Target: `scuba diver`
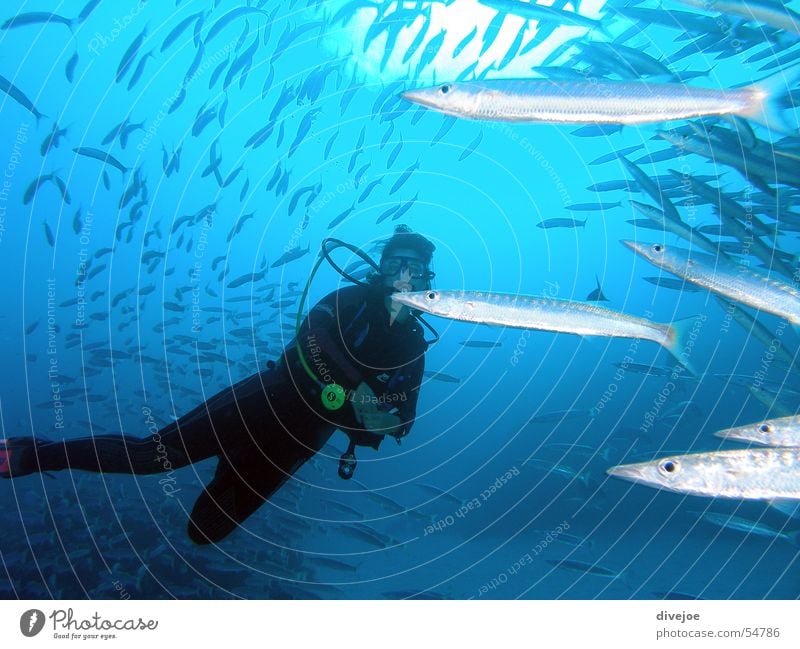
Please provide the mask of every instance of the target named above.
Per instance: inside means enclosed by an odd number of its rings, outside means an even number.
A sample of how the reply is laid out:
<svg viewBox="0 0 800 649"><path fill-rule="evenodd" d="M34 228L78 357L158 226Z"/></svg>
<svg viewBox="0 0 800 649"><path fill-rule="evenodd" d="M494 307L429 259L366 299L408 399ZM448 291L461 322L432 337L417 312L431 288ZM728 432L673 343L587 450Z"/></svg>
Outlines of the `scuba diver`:
<svg viewBox="0 0 800 649"><path fill-rule="evenodd" d="M188 526L189 537L197 544L215 543L226 537L275 493L288 478L323 447L337 427L349 436L350 444L340 460L339 475L348 480L356 468L355 447L360 445L378 449L386 434L399 441L409 432L414 422L427 345L418 315L391 300L392 292L426 290L434 276L430 265L435 247L428 239L401 224L384 244L378 266L359 249L336 242L353 250L377 269L360 283L332 263L325 243L301 299L296 336L286 347L277 363L270 361L266 369L222 391L155 434L143 438L121 435L101 435L57 441L31 437L13 437L0 442L0 477L15 478L30 474L68 469L127 474L155 474L218 456L216 473L194 504ZM302 322L303 304L313 277L323 257L356 286L344 286L321 299Z"/></svg>

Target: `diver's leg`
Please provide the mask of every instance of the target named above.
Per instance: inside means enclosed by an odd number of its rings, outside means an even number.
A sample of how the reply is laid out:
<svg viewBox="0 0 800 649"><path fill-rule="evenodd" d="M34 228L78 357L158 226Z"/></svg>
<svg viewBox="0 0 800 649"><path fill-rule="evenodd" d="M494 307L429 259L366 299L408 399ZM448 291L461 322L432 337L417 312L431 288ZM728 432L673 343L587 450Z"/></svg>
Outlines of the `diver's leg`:
<svg viewBox="0 0 800 649"><path fill-rule="evenodd" d="M285 472L267 463L252 468L242 467L235 468L222 459L214 478L204 490L193 507L188 527L188 534L191 540L198 544L206 544L218 542L229 534L260 507L289 477Z"/></svg>
<svg viewBox="0 0 800 649"><path fill-rule="evenodd" d="M188 528L188 536L197 544L215 543L223 539L259 508L309 459L314 456L330 437L334 428L328 424L320 425L311 433L311 444L299 443L293 438L284 438L280 444L273 443L275 450L270 452L254 447L245 460L232 459L233 465L222 458L214 478L197 500L193 508Z"/></svg>
<svg viewBox="0 0 800 649"><path fill-rule="evenodd" d="M170 471L221 454L225 448L235 447L243 433L249 437L241 413L241 405L247 402L247 410L256 412L268 408L263 388L266 377L264 373L254 375L221 391L176 421L149 436L140 438L122 435L102 435L57 441L42 440L31 437L16 437L0 442L0 478L18 477L41 471L54 471L70 469L109 473L138 474L150 474Z"/></svg>

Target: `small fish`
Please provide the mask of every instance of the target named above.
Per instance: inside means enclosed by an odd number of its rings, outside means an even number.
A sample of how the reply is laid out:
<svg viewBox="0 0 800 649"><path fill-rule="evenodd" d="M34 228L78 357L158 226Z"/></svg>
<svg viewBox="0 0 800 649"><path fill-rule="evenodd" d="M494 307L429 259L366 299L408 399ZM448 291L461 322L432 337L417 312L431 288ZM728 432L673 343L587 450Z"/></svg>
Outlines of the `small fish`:
<svg viewBox="0 0 800 649"><path fill-rule="evenodd" d="M766 420L751 424L721 430L713 433L717 436L726 439L745 442L752 442L766 446L779 447L800 447L800 416L789 416L787 417Z"/></svg>
<svg viewBox="0 0 800 649"><path fill-rule="evenodd" d="M318 556L313 559L314 565L325 567L335 571L353 573L357 571L357 566L352 565L344 562L322 556Z"/></svg>
<svg viewBox="0 0 800 649"><path fill-rule="evenodd" d="M483 132L481 130L477 136L467 148L459 157L459 161L462 161L471 155L475 151L482 140L482 136Z"/></svg>
<svg viewBox="0 0 800 649"><path fill-rule="evenodd" d="M431 141L429 146L432 146L441 141L442 138L451 130L458 120L453 117L445 117L442 125Z"/></svg>
<svg viewBox="0 0 800 649"><path fill-rule="evenodd" d="M103 0L89 0L79 14L78 19L79 22L84 22L99 4Z"/></svg>
<svg viewBox="0 0 800 649"><path fill-rule="evenodd" d="M526 423L550 423L563 421L571 419L583 418L587 418L591 417L591 411L586 409L576 408L575 409L561 410L546 412L537 414L529 418Z"/></svg>
<svg viewBox="0 0 800 649"><path fill-rule="evenodd" d="M383 178L378 178L370 183L364 190L358 198L356 203L359 204L366 200L375 187L382 183Z"/></svg>
<svg viewBox="0 0 800 649"><path fill-rule="evenodd" d="M392 217L392 220L397 220L403 216L415 203L419 195L418 192L415 196L404 203L400 205L399 209L396 211Z"/></svg>
<svg viewBox="0 0 800 649"><path fill-rule="evenodd" d="M572 571L612 579L620 578L620 573L602 566L596 563L592 564L580 561L564 559L560 560L546 559L546 562L555 567Z"/></svg>
<svg viewBox="0 0 800 649"><path fill-rule="evenodd" d="M141 78L143 74L146 63L149 58L154 56L153 51L151 50L143 55L140 60L135 69L128 84L127 89L129 92L136 85Z"/></svg>
<svg viewBox="0 0 800 649"><path fill-rule="evenodd" d="M46 239L48 243L51 247L55 247L55 238L52 231L46 221L43 223Z"/></svg>
<svg viewBox="0 0 800 649"><path fill-rule="evenodd" d="M424 591L420 592L414 591L404 591L387 591L381 592L381 597L385 599L394 600L447 600L449 598L443 594L431 591Z"/></svg>
<svg viewBox="0 0 800 649"><path fill-rule="evenodd" d="M194 22L202 17L202 11L189 16L183 20L174 28L170 32L164 40L160 49L162 53L175 42L186 29Z"/></svg>
<svg viewBox="0 0 800 649"><path fill-rule="evenodd" d="M45 174L33 180L26 189L23 195L23 204L27 205L32 201L38 190L45 182L53 180L54 174Z"/></svg>
<svg viewBox="0 0 800 649"><path fill-rule="evenodd" d="M675 591L669 591L663 592L658 591L651 593L656 597L663 600L703 600L704 598L694 595L679 592Z"/></svg>
<svg viewBox="0 0 800 649"><path fill-rule="evenodd" d="M327 160L329 157L331 149L337 137L339 130L337 129L328 141L325 148L323 158Z"/></svg>
<svg viewBox="0 0 800 649"><path fill-rule="evenodd" d="M44 139L40 147L40 152L41 156L45 156L53 147L58 147L61 139L67 134L68 128L59 129L57 123L54 122L51 131Z"/></svg>
<svg viewBox="0 0 800 649"><path fill-rule="evenodd" d="M89 147L78 147L73 148L73 152L83 156L88 157L110 164L124 173L130 170L126 167L109 153L101 151L97 149Z"/></svg>
<svg viewBox="0 0 800 649"><path fill-rule="evenodd" d="M785 540L797 546L800 541L800 530L787 532L777 530L764 523L758 522L739 516L725 514L718 512L690 512L689 513L703 521L716 526L720 528L744 533L750 535L761 536L769 538L777 538Z"/></svg>
<svg viewBox="0 0 800 649"><path fill-rule="evenodd" d="M474 38L477 34L478 30L476 25L472 31L467 34L456 46L453 52L452 57L454 60Z"/></svg>
<svg viewBox="0 0 800 649"><path fill-rule="evenodd" d="M583 203L563 206L568 210L573 211L603 211L612 209L617 207L621 207L621 202L614 202L612 203Z"/></svg>
<svg viewBox="0 0 800 649"><path fill-rule="evenodd" d="M260 281L266 275L266 271L261 271L254 273L249 273L241 276L231 281L227 286L227 288L237 288L245 284Z"/></svg>
<svg viewBox="0 0 800 649"><path fill-rule="evenodd" d="M424 373L425 376L434 380L451 383L460 383L460 379L456 377L440 372L426 370Z"/></svg>
<svg viewBox="0 0 800 649"><path fill-rule="evenodd" d="M271 265L271 268L275 268L286 264L301 258L310 252L310 243L305 250L298 246L286 251L280 258Z"/></svg>
<svg viewBox="0 0 800 649"><path fill-rule="evenodd" d="M355 211L356 207L355 201L352 206L348 208L333 219L328 225L328 229L331 229L342 222Z"/></svg>
<svg viewBox="0 0 800 649"><path fill-rule="evenodd" d="M244 6L233 9L218 19L212 26L206 36L206 41L209 41L222 31L226 26L235 20L246 15L256 13L261 15L269 19L270 15L267 11L255 7Z"/></svg>
<svg viewBox="0 0 800 649"><path fill-rule="evenodd" d="M586 301L608 301L603 292L598 278L596 275L596 288L587 295Z"/></svg>
<svg viewBox="0 0 800 649"><path fill-rule="evenodd" d="M591 124L579 128L571 132L571 134L580 137L588 137L607 136L621 131L624 125L616 124Z"/></svg>
<svg viewBox="0 0 800 649"><path fill-rule="evenodd" d="M78 55L77 50L67 62L65 70L65 74L68 82L72 83L74 78L74 73L78 60Z"/></svg>
<svg viewBox="0 0 800 649"><path fill-rule="evenodd" d="M613 363L613 365L627 372L631 372L650 376L663 377L670 376L675 373L673 369L666 367L659 367L650 365L634 363Z"/></svg>
<svg viewBox="0 0 800 649"><path fill-rule="evenodd" d="M375 223L379 224L390 216L397 212L400 208L400 204L396 204L398 205L394 205L383 212L378 218Z"/></svg>
<svg viewBox="0 0 800 649"><path fill-rule="evenodd" d="M83 226L81 219L81 209L79 208L76 212L73 218L72 224L73 230L75 234L80 234L81 230Z"/></svg>
<svg viewBox="0 0 800 649"><path fill-rule="evenodd" d="M403 142L402 137L395 146L388 157L386 167L387 169L391 168L403 147Z"/></svg>
<svg viewBox="0 0 800 649"><path fill-rule="evenodd" d="M132 64L139 50L147 37L148 26L146 25L134 40L123 55L118 66L115 79L118 84Z"/></svg>
<svg viewBox="0 0 800 649"><path fill-rule="evenodd" d="M774 448L770 447L678 455L641 463L615 466L607 470L609 475L653 487L690 495L718 498L770 500L775 499L800 499L800 448Z"/></svg>
<svg viewBox="0 0 800 649"><path fill-rule="evenodd" d="M45 115L39 111L27 96L17 87L7 79L0 74L0 91L5 93L34 115L38 123L41 117L45 117Z"/></svg>
<svg viewBox="0 0 800 649"><path fill-rule="evenodd" d="M547 219L536 224L536 227L543 229L549 229L560 228L569 229L584 228L588 219L581 221L569 218L550 218L552 219Z"/></svg>
<svg viewBox="0 0 800 649"><path fill-rule="evenodd" d="M28 25L56 23L66 25L72 33L75 19L69 19L56 14L43 12L29 12L18 14L7 20L0 26L0 29L6 30Z"/></svg>
<svg viewBox="0 0 800 649"><path fill-rule="evenodd" d="M606 154L595 159L587 164L592 165L599 165L619 158L623 158L626 156L643 148L644 144L639 144ZM629 181L620 181L624 183Z"/></svg>
<svg viewBox="0 0 800 649"><path fill-rule="evenodd" d="M415 163L410 166L405 170L394 184L390 190L388 195L391 195L401 188L414 172L420 168L420 160L418 159Z"/></svg>

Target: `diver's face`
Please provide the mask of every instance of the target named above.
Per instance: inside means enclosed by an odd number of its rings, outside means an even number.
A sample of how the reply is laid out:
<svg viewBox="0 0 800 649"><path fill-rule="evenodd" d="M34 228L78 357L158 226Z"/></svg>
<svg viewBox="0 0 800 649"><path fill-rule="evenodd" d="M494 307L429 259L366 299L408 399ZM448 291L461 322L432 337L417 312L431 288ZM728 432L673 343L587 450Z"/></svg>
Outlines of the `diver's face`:
<svg viewBox="0 0 800 649"><path fill-rule="evenodd" d="M424 290L429 287L430 279L428 266L420 256L412 249L399 249L382 259L380 268L383 278L384 286L399 291L415 291Z"/></svg>

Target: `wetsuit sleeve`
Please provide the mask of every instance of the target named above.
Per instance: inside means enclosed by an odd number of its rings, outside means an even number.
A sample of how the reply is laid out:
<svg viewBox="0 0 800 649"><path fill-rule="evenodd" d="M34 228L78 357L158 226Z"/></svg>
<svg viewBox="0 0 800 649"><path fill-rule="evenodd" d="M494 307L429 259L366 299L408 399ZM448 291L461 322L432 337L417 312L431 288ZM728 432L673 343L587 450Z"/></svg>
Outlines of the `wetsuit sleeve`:
<svg viewBox="0 0 800 649"><path fill-rule="evenodd" d="M348 389L354 389L363 380L361 371L354 365L344 347L341 331L342 323L348 321L356 305L340 301L337 293L333 293L316 304L309 313L297 336L297 345L301 348L307 364L322 383L337 383Z"/></svg>

